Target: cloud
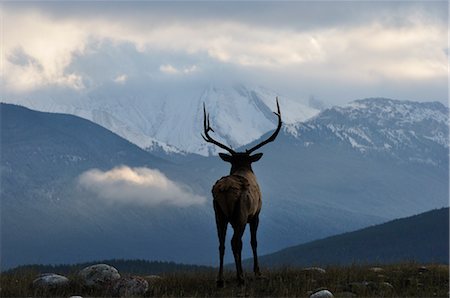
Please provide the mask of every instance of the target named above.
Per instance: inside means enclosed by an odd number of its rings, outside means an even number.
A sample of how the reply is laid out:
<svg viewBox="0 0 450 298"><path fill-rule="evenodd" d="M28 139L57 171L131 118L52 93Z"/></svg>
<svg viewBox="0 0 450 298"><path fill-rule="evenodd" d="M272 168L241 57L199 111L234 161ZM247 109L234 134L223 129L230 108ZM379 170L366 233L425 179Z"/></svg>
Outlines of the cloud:
<svg viewBox="0 0 450 298"><path fill-rule="evenodd" d="M92 169L85 172L79 176L78 182L81 187L95 194L100 198L110 203L131 204L145 206L157 206L164 205L184 207L195 205L202 204L206 201L205 197L194 194L188 186L175 182L167 178L164 174L157 170L143 167L132 168L125 166L120 166L107 171L103 171L96 169Z"/></svg>
<svg viewBox="0 0 450 298"><path fill-rule="evenodd" d="M167 74L187 74L192 73L198 70L198 67L195 65L193 65L189 67L182 68L180 69L175 67L170 64L165 64L160 66L160 71Z"/></svg>
<svg viewBox="0 0 450 298"><path fill-rule="evenodd" d="M10 15L3 11L4 20L2 46L6 60L3 58L3 71L5 75L6 87L16 90L28 90L51 84L76 89L83 89L82 79L79 74L67 72L66 69L72 61L74 56L83 54L85 43L85 33L77 27L76 23L68 21L61 21L55 24L43 15L36 12L29 12ZM17 55L21 56L20 62L16 59Z"/></svg>
<svg viewBox="0 0 450 298"><path fill-rule="evenodd" d="M195 74L207 79L231 68L234 73L226 73L231 77L259 77L257 84L269 81L271 89L292 89L294 94L301 91L299 81L308 81L306 93L315 94L322 92L320 86L345 86L344 91L336 89L329 92L332 96L348 97L349 88L385 90L386 84L391 84L390 90L411 90L411 86L446 98L447 66L447 24L440 5L382 3L378 4L348 2L335 4L330 9L327 5L306 3L285 3L273 5L269 3L200 4L194 9L182 3L175 4L186 8L186 13L176 12L172 5L157 3L118 3L108 9L100 3L34 4L28 9L10 4L4 5L4 86L7 91L26 92L54 85L85 92L91 86L99 86L98 77L100 72L127 73L130 77L157 81L162 76L173 80L189 79L179 74ZM80 66L79 61L93 54L103 57L92 64ZM92 19L81 12L88 11L99 15ZM134 52L119 52L126 47L133 47ZM303 21L298 15L305 16L309 24ZM255 6L262 11L255 16ZM439 87L440 93L436 93L436 83ZM314 82L315 91L309 80Z"/></svg>
<svg viewBox="0 0 450 298"><path fill-rule="evenodd" d="M116 78L115 77L113 81L117 83L122 84L126 82L128 78L129 77L125 74L120 74L122 75L118 75Z"/></svg>

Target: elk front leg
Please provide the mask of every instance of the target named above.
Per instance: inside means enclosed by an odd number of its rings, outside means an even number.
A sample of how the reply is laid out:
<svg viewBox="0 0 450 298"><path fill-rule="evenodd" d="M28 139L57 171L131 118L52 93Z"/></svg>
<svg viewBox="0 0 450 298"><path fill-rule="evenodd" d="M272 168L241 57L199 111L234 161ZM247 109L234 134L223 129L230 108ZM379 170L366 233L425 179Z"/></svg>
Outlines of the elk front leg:
<svg viewBox="0 0 450 298"><path fill-rule="evenodd" d="M234 233L231 242L234 257L235 261L238 284L243 285L245 281L244 282L244 277L241 260L242 243L242 239L241 239L245 229L245 223L242 225L234 226Z"/></svg>
<svg viewBox="0 0 450 298"><path fill-rule="evenodd" d="M254 265L253 269L256 277L260 277L261 275L259 267L257 252L257 232L259 221L259 215L257 215L249 222L250 226L251 240L251 245L253 253Z"/></svg>

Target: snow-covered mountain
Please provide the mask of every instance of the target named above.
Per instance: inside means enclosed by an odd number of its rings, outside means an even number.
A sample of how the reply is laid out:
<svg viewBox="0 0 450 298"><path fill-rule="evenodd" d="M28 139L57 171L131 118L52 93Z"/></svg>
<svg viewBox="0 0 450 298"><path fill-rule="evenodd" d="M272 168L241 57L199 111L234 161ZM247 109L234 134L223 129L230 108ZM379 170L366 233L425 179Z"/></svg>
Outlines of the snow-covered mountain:
<svg viewBox="0 0 450 298"><path fill-rule="evenodd" d="M69 98L41 97L6 100L6 102L18 104L40 111L64 113L76 115L92 121L105 127L142 148L152 151L161 151L171 153L194 153L204 155L209 155L217 152L217 148L204 142L201 136L203 121L203 103L205 103L210 116L211 124L216 133L215 138L226 143L235 148L251 142L270 130L274 128L276 118L272 113L275 108L275 97L278 96L282 107L283 119L284 123L294 123L306 120L317 114L319 111L261 87L249 88L242 85L218 86L211 85L206 88L193 88L184 92L177 91L138 93L140 92L128 93L124 90L103 88L102 91L92 91L78 98Z"/></svg>
<svg viewBox="0 0 450 298"><path fill-rule="evenodd" d="M437 154L449 150L449 109L439 102L429 102L423 103L419 102L403 101L381 98L369 98L371 99L356 100L343 107L334 107L326 110L304 123L289 124L285 126L285 131L303 142L304 146L309 146L315 143L333 142L348 146L364 154L384 154L406 162L416 162L434 165L442 165L444 161L440 159L443 155Z"/></svg>

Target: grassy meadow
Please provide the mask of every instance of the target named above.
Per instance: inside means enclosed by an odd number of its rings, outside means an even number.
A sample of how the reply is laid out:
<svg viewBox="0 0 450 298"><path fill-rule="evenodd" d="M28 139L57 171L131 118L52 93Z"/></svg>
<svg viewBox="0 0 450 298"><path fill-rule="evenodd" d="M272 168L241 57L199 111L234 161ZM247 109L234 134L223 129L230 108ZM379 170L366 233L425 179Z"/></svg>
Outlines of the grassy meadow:
<svg viewBox="0 0 450 298"><path fill-rule="evenodd" d="M325 267L327 273L322 273L295 268L276 269L263 271L264 279L254 279L251 273L247 273L246 285L239 288L234 280L234 272L229 270L226 274L226 283L224 289L217 289L215 283L216 271L180 272L160 274L160 278L148 277L150 287L144 297L231 297L235 296L244 297L308 297L311 293L321 289L327 289L333 293L335 297L449 297L449 265L421 265L413 263L378 266L382 269L373 270L372 266L363 266L359 265L336 267ZM71 281L70 285L65 288L51 291L45 291L33 289L32 282L40 272L29 270L10 273L4 273L0 275L1 297L67 297L75 295L85 296L107 297L112 295L108 289L96 290L83 288L77 280L75 272L66 275ZM127 276L127 272L121 272L122 276Z"/></svg>

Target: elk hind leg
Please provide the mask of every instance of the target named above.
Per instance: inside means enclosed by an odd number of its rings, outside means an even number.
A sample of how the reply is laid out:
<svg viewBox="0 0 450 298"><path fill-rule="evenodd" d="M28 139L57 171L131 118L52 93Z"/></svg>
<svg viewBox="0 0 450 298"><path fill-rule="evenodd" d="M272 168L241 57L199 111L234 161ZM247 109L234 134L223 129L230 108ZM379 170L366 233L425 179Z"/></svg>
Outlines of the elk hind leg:
<svg viewBox="0 0 450 298"><path fill-rule="evenodd" d="M228 222L225 216L221 210L214 204L216 216L216 223L219 241L219 251L220 263L218 275L217 280L217 287L221 288L224 287L223 268L224 259L226 234Z"/></svg>
<svg viewBox="0 0 450 298"><path fill-rule="evenodd" d="M242 244L242 239L241 239L245 230L245 223L233 226L234 232L231 242L234 257L235 261L238 284L242 285L245 283L241 260Z"/></svg>
<svg viewBox="0 0 450 298"><path fill-rule="evenodd" d="M254 264L253 270L256 277L260 277L261 275L259 267L257 252L257 231L259 223L259 215L256 215L249 223L250 227L251 239L251 245L253 254Z"/></svg>

